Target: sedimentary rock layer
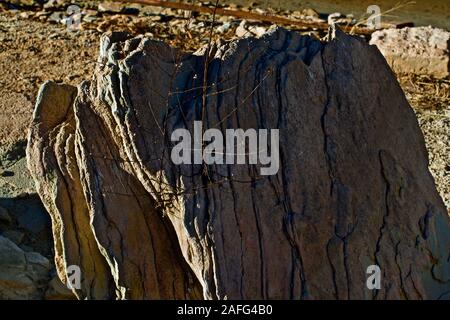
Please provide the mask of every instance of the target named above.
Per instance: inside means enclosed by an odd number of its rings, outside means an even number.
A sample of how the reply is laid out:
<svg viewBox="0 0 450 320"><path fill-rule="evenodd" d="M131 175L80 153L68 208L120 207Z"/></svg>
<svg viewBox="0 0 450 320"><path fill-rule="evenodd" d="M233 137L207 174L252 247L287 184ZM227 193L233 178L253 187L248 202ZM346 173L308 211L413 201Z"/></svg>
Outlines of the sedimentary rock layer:
<svg viewBox="0 0 450 320"><path fill-rule="evenodd" d="M450 222L430 174L424 141L415 117L389 67L377 48L337 30L330 33L330 41L325 43L278 28L258 39L250 38L206 48L194 54L187 54L145 37L131 38L125 34L116 33L103 36L97 69L91 81L83 83L77 88L47 82L41 89L31 127L27 152L28 162L40 195L52 217L58 271L64 280L69 265L80 265L83 277L82 288L75 291L79 298L260 299L434 299L448 297L450 286L449 264ZM180 127L193 131L195 121L202 121L204 129L279 129L280 170L274 176L260 176L260 165L175 165L171 160L171 133ZM382 273L381 290L368 290L366 269L371 265L379 265Z"/></svg>

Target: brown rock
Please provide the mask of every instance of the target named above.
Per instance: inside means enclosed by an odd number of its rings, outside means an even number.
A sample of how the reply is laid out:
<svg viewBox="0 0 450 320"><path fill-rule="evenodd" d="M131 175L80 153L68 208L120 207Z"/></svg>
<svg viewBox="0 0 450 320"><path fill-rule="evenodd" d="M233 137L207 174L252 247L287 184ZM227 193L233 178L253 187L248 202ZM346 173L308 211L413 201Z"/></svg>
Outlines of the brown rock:
<svg viewBox="0 0 450 320"><path fill-rule="evenodd" d="M430 27L419 27L411 28L407 27L402 29L387 29L374 32L371 39L370 44L376 45L383 54L389 64L396 73L403 74L429 75L438 78L444 78L449 76L450 68L450 32L441 29Z"/></svg>
<svg viewBox="0 0 450 320"><path fill-rule="evenodd" d="M123 3L113 2L101 2L98 6L98 10L99 12L116 13L120 13L124 10L124 6L125 7Z"/></svg>
<svg viewBox="0 0 450 320"><path fill-rule="evenodd" d="M64 278L68 264L79 264L86 279L78 297L111 298L115 291L117 298L191 298L200 284L205 299L441 299L450 289L448 252L450 247L450 221L430 174L425 146L416 118L394 76L379 51L360 40L335 31L327 44L279 28L259 39L246 38L211 50L214 54L208 65L207 79L203 80L205 58L200 51L195 55L184 54L161 43L141 37L131 39L125 34L114 33L103 37L98 67L92 81L82 83L75 94L75 88L48 83L41 88L30 132L27 157L39 194L52 216L60 277ZM174 165L169 156L172 145L167 142L173 129L184 128L192 131L193 121L202 119L206 128L280 129L280 171L274 176L259 176L259 165ZM382 270L381 291L371 291L366 287L367 267L377 264Z"/></svg>
<svg viewBox="0 0 450 320"><path fill-rule="evenodd" d="M319 13L313 9L311 8L306 8L302 10L302 14L309 17L319 18Z"/></svg>

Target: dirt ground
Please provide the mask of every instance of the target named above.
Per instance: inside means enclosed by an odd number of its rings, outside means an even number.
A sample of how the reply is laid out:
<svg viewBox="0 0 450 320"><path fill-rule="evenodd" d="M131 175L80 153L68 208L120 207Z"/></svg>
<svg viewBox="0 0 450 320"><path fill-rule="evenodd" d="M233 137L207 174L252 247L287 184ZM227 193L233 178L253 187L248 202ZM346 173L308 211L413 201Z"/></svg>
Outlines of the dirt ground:
<svg viewBox="0 0 450 320"><path fill-rule="evenodd" d="M0 21L0 147L3 151L17 141L25 138L26 131L39 86L46 80L69 83L75 85L92 73L98 48L98 34L89 31L77 33L72 32L54 25L25 20L6 14L0 14Z"/></svg>
<svg viewBox="0 0 450 320"><path fill-rule="evenodd" d="M102 28L72 32L60 24L43 23L15 13L3 12L0 15L0 180L8 179L8 171L26 170L24 164L17 165L17 160L23 157L23 149L33 105L40 85L47 80L51 80L76 85L93 74ZM430 160L430 169L434 177L439 191L450 211L450 80L435 80L410 76L401 78L400 82L412 106L415 110L427 143ZM171 38L161 32L162 28L157 29L156 38ZM126 16L122 22L137 25ZM0 181L0 189L7 185ZM181 34L177 39L182 42Z"/></svg>

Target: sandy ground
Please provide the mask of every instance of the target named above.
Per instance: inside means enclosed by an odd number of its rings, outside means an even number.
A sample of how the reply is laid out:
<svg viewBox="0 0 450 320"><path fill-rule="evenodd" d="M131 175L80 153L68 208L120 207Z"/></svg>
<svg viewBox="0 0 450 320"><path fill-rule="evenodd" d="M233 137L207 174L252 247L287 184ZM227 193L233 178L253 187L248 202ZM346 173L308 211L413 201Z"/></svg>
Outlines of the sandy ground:
<svg viewBox="0 0 450 320"><path fill-rule="evenodd" d="M93 72L98 49L99 39L102 30L69 31L61 25L45 23L21 17L4 11L0 16L0 187L3 196L7 196L6 188L10 188L10 195L16 194L18 188L24 190L24 182L31 188L30 181L26 181L25 165L22 159L27 129L38 89L45 80L52 80L75 85L88 78ZM416 112L425 137L430 155L430 169L436 181L437 187L450 213L450 127L449 80L439 81L412 77L400 79L408 99ZM24 176L15 187L14 177L20 174ZM160 39L166 37L159 32ZM9 172L17 171L12 177ZM126 17L125 22L129 22Z"/></svg>
<svg viewBox="0 0 450 320"><path fill-rule="evenodd" d="M53 25L23 20L1 14L0 19L0 149L8 148L15 142L24 138L39 86L46 80L76 84L91 74L95 63L98 44L98 35L91 32L74 33Z"/></svg>

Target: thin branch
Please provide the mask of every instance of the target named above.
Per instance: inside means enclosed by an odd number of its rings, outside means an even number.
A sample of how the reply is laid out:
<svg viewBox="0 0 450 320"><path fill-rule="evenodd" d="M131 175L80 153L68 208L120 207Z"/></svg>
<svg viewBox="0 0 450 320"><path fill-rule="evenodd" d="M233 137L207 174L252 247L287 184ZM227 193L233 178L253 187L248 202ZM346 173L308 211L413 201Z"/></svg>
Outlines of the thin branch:
<svg viewBox="0 0 450 320"><path fill-rule="evenodd" d="M230 16L242 19L253 20L275 24L296 26L297 27L309 29L315 28L321 30L328 30L329 26L326 22L302 21L271 14L262 14L240 10L234 10L219 8L195 5L168 1L152 0L117 0L118 2L131 3L137 3L150 6L154 6L194 12L208 14L213 14L225 16ZM374 30L360 27L356 28L348 26L340 26L341 30L348 32L352 31L359 34L363 34L367 35L372 33Z"/></svg>

